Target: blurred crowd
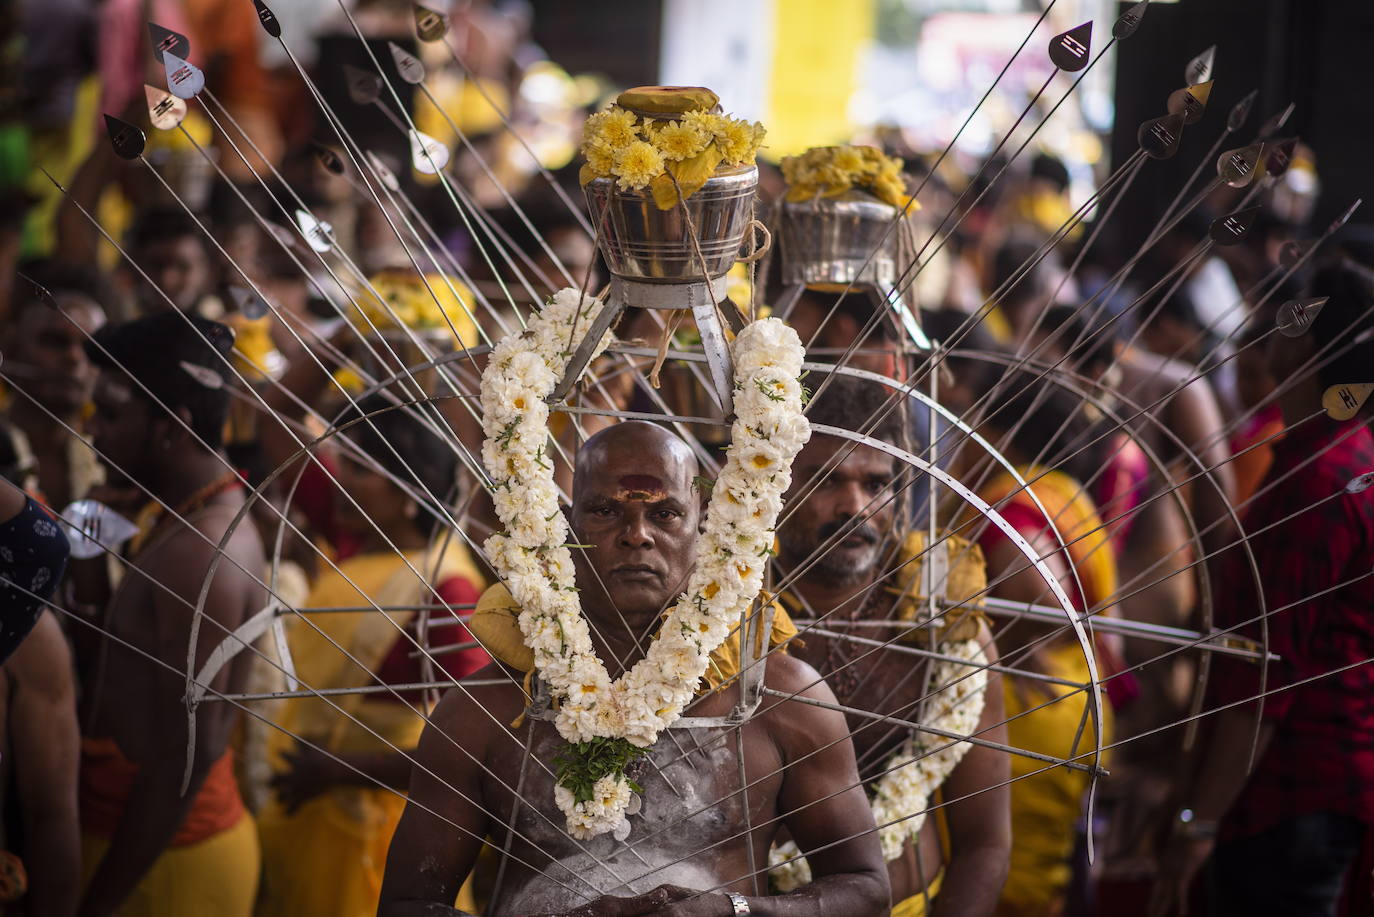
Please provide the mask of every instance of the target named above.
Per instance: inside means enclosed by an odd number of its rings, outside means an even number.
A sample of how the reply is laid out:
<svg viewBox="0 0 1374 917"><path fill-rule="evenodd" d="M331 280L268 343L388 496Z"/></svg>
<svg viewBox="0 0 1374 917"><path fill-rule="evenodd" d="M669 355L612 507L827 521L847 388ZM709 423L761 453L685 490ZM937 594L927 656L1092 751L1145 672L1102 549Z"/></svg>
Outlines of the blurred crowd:
<svg viewBox="0 0 1374 917"><path fill-rule="evenodd" d="M494 523L471 464L482 443L472 394L482 362L463 350L494 341L560 287L602 288L608 278L588 225L575 159L581 121L619 87L563 70L530 39L531 10L519 2L453 2L446 41L418 42L413 4L394 0L281 0L272 8L290 42L269 39L248 0L51 0L8 4L0 125L0 460L0 560L7 658L0 672L0 914L359 915L374 913L411 762L436 679L466 677L491 661L461 622L493 579L476 550ZM1341 234L1310 251L1318 163L1300 144L1239 245L1207 245L1213 221L1239 207L1246 191L1223 186L1158 227L1113 225L1104 211L1061 234L1076 210L1064 161L1049 153L957 163L880 128L861 138L902 159L917 202L918 275L906 293L943 364L939 374L876 297L808 289L785 312L819 362L843 361L926 391L971 423L1035 484L1026 490L981 459L947 419L911 410L897 434L968 482L1048 559L1077 608L1162 628L1237 627L1254 639L1257 597L1320 621L1348 613L1348 627L1273 625L1292 663L1268 667L1167 650L1146 639L1098 636L1110 754L1090 820L1085 773L1012 757L1006 880L995 914L1141 914L1162 884L1181 896L1209 857L1223 889L1245 886L1243 862L1283 862L1272 846L1221 857L1300 817L1323 815L1330 888L1350 914L1370 913L1374 740L1357 676L1292 692L1268 706L1255 776L1247 779L1250 719L1196 732L1183 724L1203 703L1239 702L1277 686L1374 654L1367 584L1310 599L1371 558L1369 523L1331 509L1278 542L1260 524L1246 553L1235 547L1239 520L1256 513L1276 526L1327 498L1346 469L1373 470L1367 430L1338 444L1308 421L1329 387L1366 381L1370 342L1344 343L1371 322L1374 293L1360 244ZM1089 677L1078 642L1027 620L996 627L1001 655L1042 678L1005 677L1008 744L1062 759L1083 754L1084 699L1054 706L1055 687ZM654 363L646 356L581 398L592 407L712 416L687 364L667 361L656 389L636 382ZM932 511L983 550L992 598L1046 604L1051 593L1004 533L942 497ZM170 130L148 123L166 78L147 21L186 37L207 89ZM732 272L730 298L751 310L781 301L776 258ZM1305 342L1274 333L1283 302L1330 296ZM450 183L416 168L408 124L451 150ZM146 150L131 162L115 153L101 116L113 114L145 131ZM653 349L664 335L659 314L631 309L617 334ZM1290 774L1295 755L1323 757L1327 795ZM763 211L784 192L777 164L760 162ZM233 635L257 648L226 661L214 649ZM569 447L605 418L554 432ZM407 55L424 65L424 84L402 78ZM335 698L310 697L299 685L346 689ZM56 518L98 520L67 527L68 559ZM720 443L721 428L699 425L702 442ZM308 624L278 608L314 609Z"/></svg>

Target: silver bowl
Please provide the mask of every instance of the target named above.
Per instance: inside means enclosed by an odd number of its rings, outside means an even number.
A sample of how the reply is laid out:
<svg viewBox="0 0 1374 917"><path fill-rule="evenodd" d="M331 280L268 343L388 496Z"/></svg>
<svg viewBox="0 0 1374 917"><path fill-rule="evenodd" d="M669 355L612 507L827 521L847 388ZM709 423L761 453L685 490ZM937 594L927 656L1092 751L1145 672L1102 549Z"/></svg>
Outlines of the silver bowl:
<svg viewBox="0 0 1374 917"><path fill-rule="evenodd" d="M782 272L783 282L788 285L835 284L866 284L878 287L890 287L896 276L897 228L892 226L898 210L863 192L850 191L845 196L783 203L780 216Z"/></svg>
<svg viewBox="0 0 1374 917"><path fill-rule="evenodd" d="M719 171L682 204L665 211L658 208L650 191L620 191L612 178L597 178L583 188L593 220L599 222L599 246L613 275L642 283L673 284L698 283L723 276L735 263L749 223L752 218L758 180L757 166ZM701 256L690 238L688 219L697 236Z"/></svg>

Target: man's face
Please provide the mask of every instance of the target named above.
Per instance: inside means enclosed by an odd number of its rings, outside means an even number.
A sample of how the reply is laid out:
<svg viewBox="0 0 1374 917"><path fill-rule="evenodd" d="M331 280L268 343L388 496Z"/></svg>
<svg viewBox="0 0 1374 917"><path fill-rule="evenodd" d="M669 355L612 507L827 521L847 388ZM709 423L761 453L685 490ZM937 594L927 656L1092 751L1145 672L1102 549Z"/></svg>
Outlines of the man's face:
<svg viewBox="0 0 1374 917"><path fill-rule="evenodd" d="M848 314L838 310L832 315L831 310L824 300L810 298L804 294L788 316L788 324L794 328L805 345L833 352L816 356L822 362L837 362L841 354L859 338L864 330L863 326ZM847 366L898 379L903 377L898 346L877 329L872 329L845 362ZM856 291L847 295L862 298L869 296L866 292Z"/></svg>
<svg viewBox="0 0 1374 917"><path fill-rule="evenodd" d="M695 563L701 505L692 486L692 468L686 460L656 443L645 449L630 448L631 443L621 442L606 446L597 458L578 471L571 521L579 543L590 547L574 551L582 592L593 599L588 608L608 598L610 623L619 624L618 612L633 626L657 615L682 589Z"/></svg>
<svg viewBox="0 0 1374 917"><path fill-rule="evenodd" d="M108 471L107 480L117 486L133 480L148 485L146 470L150 463L150 455L164 446L153 434L153 413L156 409L136 393L132 382L123 372L102 369L97 376L93 397L95 410L87 426L99 459Z"/></svg>
<svg viewBox="0 0 1374 917"><path fill-rule="evenodd" d="M190 310L209 292L212 281L212 267L208 254L198 238L190 236L178 236L155 241L146 246L135 260L153 282L182 311ZM140 297L149 313L166 310L166 300L153 288L141 283Z"/></svg>
<svg viewBox="0 0 1374 917"><path fill-rule="evenodd" d="M27 307L20 320L16 342L17 356L24 361L29 384L27 390L40 404L60 416L67 417L80 410L90 399L96 373L86 356L83 345L87 335L97 330L105 319L99 306L87 297L72 293L60 293L55 296L59 310L35 306Z"/></svg>
<svg viewBox="0 0 1374 917"><path fill-rule="evenodd" d="M793 483L789 495L808 493L798 504L788 503L790 518L777 530L783 558L792 566L817 560L812 555L823 545L830 544L809 571L841 584L858 584L873 577L883 545L884 534L890 530L895 514L892 488L896 477L895 460L878 450L821 434L812 438L793 463ZM818 472L829 467L819 482L812 484ZM837 466L830 467L837 454L844 456Z"/></svg>

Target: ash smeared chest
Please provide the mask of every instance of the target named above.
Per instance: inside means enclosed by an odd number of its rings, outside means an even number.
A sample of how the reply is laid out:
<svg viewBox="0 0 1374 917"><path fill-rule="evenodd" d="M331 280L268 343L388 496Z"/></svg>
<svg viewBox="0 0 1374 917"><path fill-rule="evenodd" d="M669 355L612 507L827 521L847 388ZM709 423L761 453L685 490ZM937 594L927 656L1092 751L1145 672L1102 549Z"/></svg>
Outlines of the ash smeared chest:
<svg viewBox="0 0 1374 917"><path fill-rule="evenodd" d="M630 817L631 833L624 843L606 835L587 841L575 842L563 831L564 817L552 800L552 777L538 765L529 765L523 798L514 823L518 835L511 850L541 874L523 872L505 888L487 912L492 916L560 912L603 894L629 895L643 893L665 883L705 889L734 878L724 864L743 846L744 813L739 794L740 782L733 732L719 729L669 730L633 768L630 776L644 789L641 812ZM563 741L547 723L538 723L532 750L536 761L552 762Z"/></svg>

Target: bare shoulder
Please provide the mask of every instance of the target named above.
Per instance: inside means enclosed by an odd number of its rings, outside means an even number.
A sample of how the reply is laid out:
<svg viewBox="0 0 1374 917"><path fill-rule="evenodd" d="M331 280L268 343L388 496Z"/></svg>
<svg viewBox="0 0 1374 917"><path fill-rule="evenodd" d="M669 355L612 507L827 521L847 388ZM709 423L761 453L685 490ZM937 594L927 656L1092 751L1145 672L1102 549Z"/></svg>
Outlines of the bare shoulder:
<svg viewBox="0 0 1374 917"><path fill-rule="evenodd" d="M146 552L137 564L148 578L165 585L183 598L195 602L206 578L213 572L216 585L236 586L246 588L259 586L266 565L261 540L251 519L246 516L236 521L236 506L231 504L216 507L196 517L190 525L179 523Z"/></svg>
<svg viewBox="0 0 1374 917"><path fill-rule="evenodd" d="M493 662L463 679L446 691L430 717L430 728L441 732L453 741L446 744L470 748L474 744L487 745L493 737L510 733L510 725L524 712L526 701L521 685L520 676L498 663Z"/></svg>
<svg viewBox="0 0 1374 917"><path fill-rule="evenodd" d="M777 744L785 761L810 758L812 753L833 747L836 743L847 744L849 740L844 714L839 710L836 697L822 676L811 665L790 655L775 653L768 657L765 686L776 694L766 695L759 713L760 718Z"/></svg>
<svg viewBox="0 0 1374 917"><path fill-rule="evenodd" d="M52 611L45 611L29 635L6 662L4 668L16 691L28 694L39 694L55 698L71 696L73 686L71 654L65 637Z"/></svg>
<svg viewBox="0 0 1374 917"><path fill-rule="evenodd" d="M767 658L764 682L766 687L785 694L812 699L833 700L833 696L824 679L815 668L803 660L793 655L774 651ZM787 702L786 698L776 698L781 702Z"/></svg>

